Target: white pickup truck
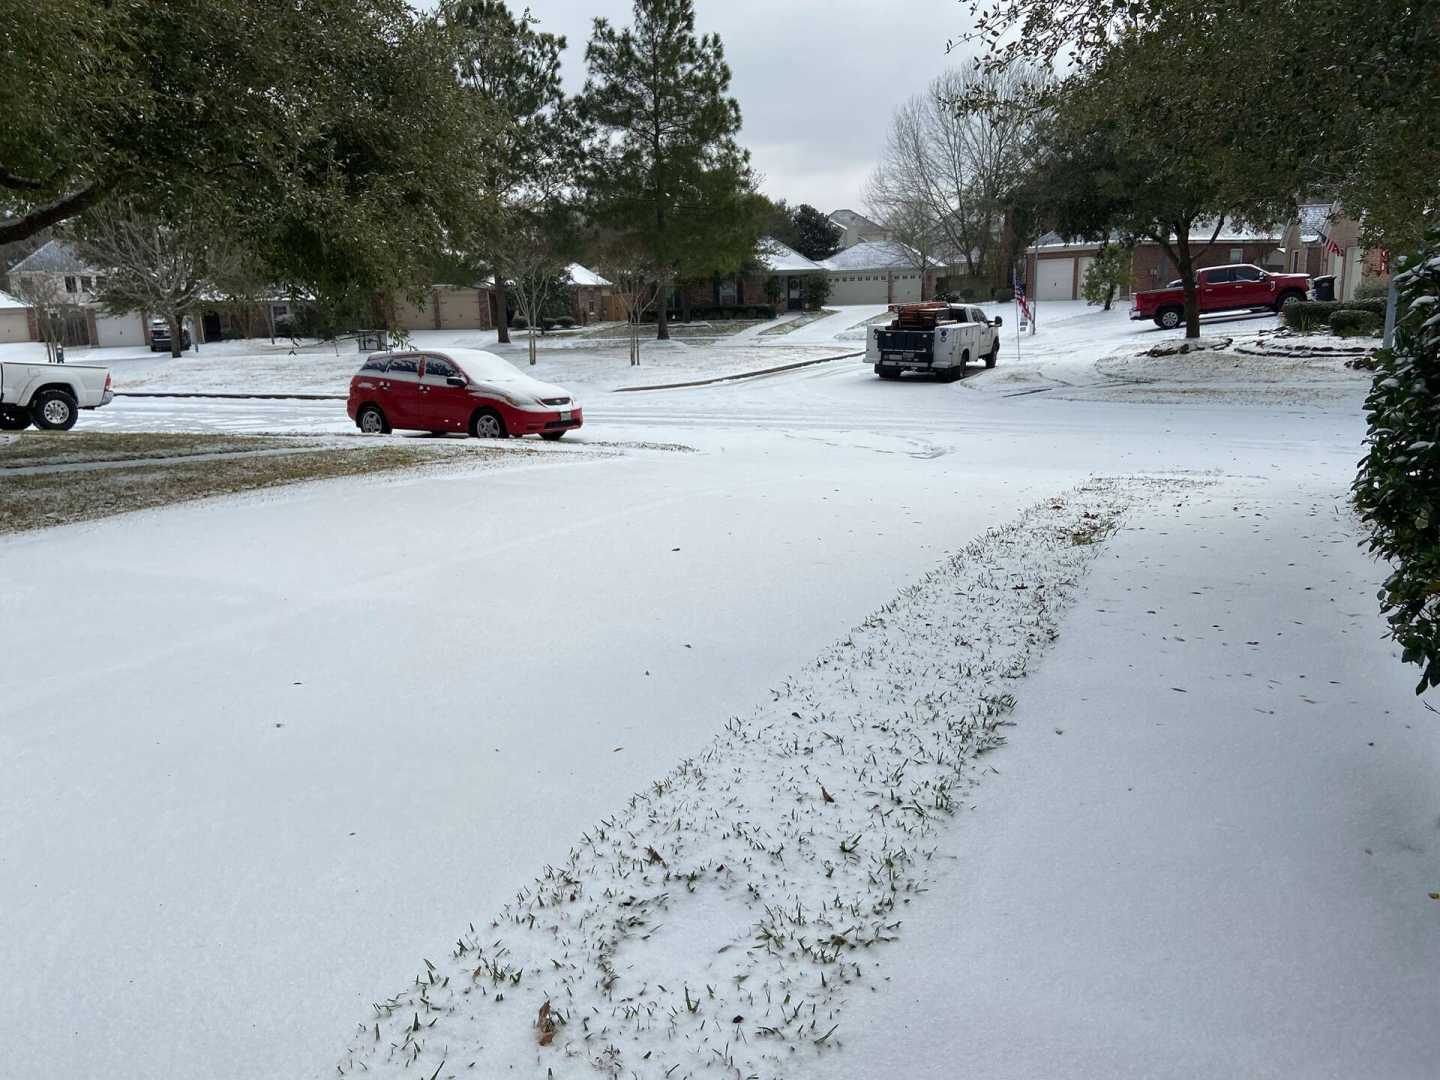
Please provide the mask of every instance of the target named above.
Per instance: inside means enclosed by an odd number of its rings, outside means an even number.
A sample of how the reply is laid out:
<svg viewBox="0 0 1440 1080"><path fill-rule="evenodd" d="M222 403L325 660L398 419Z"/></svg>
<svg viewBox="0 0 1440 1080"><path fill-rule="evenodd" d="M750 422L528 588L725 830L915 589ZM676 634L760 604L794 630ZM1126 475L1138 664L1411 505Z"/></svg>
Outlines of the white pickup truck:
<svg viewBox="0 0 1440 1080"><path fill-rule="evenodd" d="M1002 319L998 316L991 320L980 307L942 302L925 302L891 307L894 317L885 325L871 327L867 343L866 361L881 378L896 379L905 371L929 372L946 382L962 378L967 364L983 362L986 368L993 368L998 360Z"/></svg>
<svg viewBox="0 0 1440 1080"><path fill-rule="evenodd" d="M75 425L81 409L93 409L107 404L114 398L108 368L98 366L0 360L0 431L23 431L33 423L37 428L49 430L68 430Z"/></svg>

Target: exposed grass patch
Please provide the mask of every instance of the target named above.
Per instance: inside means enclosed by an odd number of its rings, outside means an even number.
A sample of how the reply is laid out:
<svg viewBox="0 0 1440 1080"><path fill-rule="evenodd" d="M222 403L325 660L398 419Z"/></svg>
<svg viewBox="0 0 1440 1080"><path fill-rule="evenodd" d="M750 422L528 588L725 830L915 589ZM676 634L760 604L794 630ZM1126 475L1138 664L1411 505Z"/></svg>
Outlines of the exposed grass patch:
<svg viewBox="0 0 1440 1080"><path fill-rule="evenodd" d="M141 459L170 458L210 454L294 448L313 445L311 441L250 436L187 434L80 432L44 432L26 431L13 442L0 445L0 469Z"/></svg>
<svg viewBox="0 0 1440 1080"><path fill-rule="evenodd" d="M125 512L308 481L397 471L436 462L453 462L463 457L500 455L506 452L462 446L452 449L388 445L353 449L314 450L294 454L98 470L5 477L0 473L0 535L102 518ZM284 440L253 440L286 444ZM202 453L216 452L214 447L207 447Z"/></svg>
<svg viewBox="0 0 1440 1080"><path fill-rule="evenodd" d="M773 320L717 320L686 323L669 323L669 330L672 338L721 337L733 335L750 328L766 324ZM602 327L586 333L585 337L595 339L627 339L630 331L627 324L621 323ZM640 326L642 340L655 340L655 323L645 323Z"/></svg>

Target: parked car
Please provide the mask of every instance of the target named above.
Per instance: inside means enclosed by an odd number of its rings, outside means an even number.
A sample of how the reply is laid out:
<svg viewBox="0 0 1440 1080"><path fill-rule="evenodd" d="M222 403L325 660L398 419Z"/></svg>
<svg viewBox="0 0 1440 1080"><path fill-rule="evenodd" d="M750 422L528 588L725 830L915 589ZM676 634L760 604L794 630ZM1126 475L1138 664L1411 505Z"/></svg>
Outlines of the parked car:
<svg viewBox="0 0 1440 1080"><path fill-rule="evenodd" d="M1199 270L1196 275L1197 305L1201 314L1231 310L1269 309L1278 313L1286 303L1306 299L1310 286L1309 276L1304 274L1274 274L1251 264L1234 264ZM1134 293L1130 314L1132 320L1153 320L1157 326L1167 329L1178 327L1184 319L1184 293L1177 280L1165 288Z"/></svg>
<svg viewBox="0 0 1440 1080"><path fill-rule="evenodd" d="M0 361L0 431L22 431L32 425L45 430L68 430L73 427L81 409L89 410L108 404L113 398L110 373L104 366L10 361Z"/></svg>
<svg viewBox="0 0 1440 1080"><path fill-rule="evenodd" d="M352 379L346 410L361 431L368 434L387 433L396 428L440 433L465 432L475 437L498 438L535 434L552 441L583 425L582 409L566 389L532 378L493 353L475 349L451 348L446 349L372 354Z"/></svg>
<svg viewBox="0 0 1440 1080"><path fill-rule="evenodd" d="M151 352L162 351L171 351L171 334L168 321L164 319L152 319L150 323L150 348ZM189 329L182 324L182 332L181 345L182 351L189 350L192 345L192 341Z"/></svg>

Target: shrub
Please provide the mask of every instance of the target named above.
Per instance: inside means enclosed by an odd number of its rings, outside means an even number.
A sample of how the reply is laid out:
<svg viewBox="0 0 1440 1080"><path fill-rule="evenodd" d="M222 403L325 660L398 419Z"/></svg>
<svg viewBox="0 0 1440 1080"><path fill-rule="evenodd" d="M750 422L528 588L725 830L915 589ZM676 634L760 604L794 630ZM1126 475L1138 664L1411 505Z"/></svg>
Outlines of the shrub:
<svg viewBox="0 0 1440 1080"><path fill-rule="evenodd" d="M1440 318L1440 228L1431 227L1424 250L1404 263L1408 267L1396 277L1399 301L1394 347L1377 351L1375 382L1366 400L1368 448L1353 488L1355 503L1370 530L1369 548L1394 566L1380 593L1382 610L1405 661L1420 666L1422 673L1416 694L1440 683Z"/></svg>
<svg viewBox="0 0 1440 1080"><path fill-rule="evenodd" d="M1341 302L1339 310L1367 312L1383 318L1386 308L1386 301L1383 297L1379 299L1357 299Z"/></svg>
<svg viewBox="0 0 1440 1080"><path fill-rule="evenodd" d="M1302 332L1309 332L1326 326L1331 315L1341 307L1339 301L1302 301L1298 300L1284 305L1282 313L1285 324L1292 329Z"/></svg>
<svg viewBox="0 0 1440 1080"><path fill-rule="evenodd" d="M1381 316L1367 310L1359 310L1352 308L1343 308L1330 313L1329 326L1334 333L1342 337L1363 336L1373 336L1380 330L1383 320Z"/></svg>
<svg viewBox="0 0 1440 1080"><path fill-rule="evenodd" d="M828 276L822 273L809 275L804 278L805 305L808 310L816 311L822 308L829 298L831 290L831 284Z"/></svg>
<svg viewBox="0 0 1440 1080"><path fill-rule="evenodd" d="M1388 284L1374 281L1363 282L1355 291L1355 301L1370 300L1386 301L1388 294Z"/></svg>

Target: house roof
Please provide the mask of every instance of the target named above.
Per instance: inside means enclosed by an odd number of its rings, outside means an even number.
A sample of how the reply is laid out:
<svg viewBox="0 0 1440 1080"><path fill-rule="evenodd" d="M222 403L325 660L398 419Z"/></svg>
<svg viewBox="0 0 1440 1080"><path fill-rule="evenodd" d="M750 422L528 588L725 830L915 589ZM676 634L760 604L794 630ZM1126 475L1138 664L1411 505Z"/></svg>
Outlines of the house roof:
<svg viewBox="0 0 1440 1080"><path fill-rule="evenodd" d="M847 228L853 225L869 227L878 230L883 230L883 226L862 214L846 208L835 210L828 215L829 219L833 222Z"/></svg>
<svg viewBox="0 0 1440 1080"><path fill-rule="evenodd" d="M1317 242L1322 231L1328 231L1329 220L1336 209L1332 203L1303 204L1297 213L1301 243L1312 243Z"/></svg>
<svg viewBox="0 0 1440 1080"><path fill-rule="evenodd" d="M573 286L611 286L611 282L597 273L578 263L572 263L567 267L568 283Z"/></svg>
<svg viewBox="0 0 1440 1080"><path fill-rule="evenodd" d="M784 273L817 272L823 269L822 265L806 257L771 236L764 236L757 247L757 261L770 273Z"/></svg>
<svg viewBox="0 0 1440 1080"><path fill-rule="evenodd" d="M1227 223L1215 238L1214 243L1249 243L1267 241L1279 242L1282 238L1282 230L1253 228L1242 224ZM1065 250L1085 251L1099 247L1101 240L1091 238L1079 238L1068 242L1056 232L1047 232L1028 248L1027 253L1042 250ZM1199 222L1191 227L1190 242L1209 243L1215 228L1214 223ZM1119 233L1111 233L1110 242L1119 242ZM1141 246L1155 243L1147 239L1142 239L1137 242Z"/></svg>
<svg viewBox="0 0 1440 1080"><path fill-rule="evenodd" d="M820 263L824 269L835 271L894 269L915 269L920 259L918 252L899 241L893 240L865 240L838 252ZM929 265L936 265L933 260L926 260Z"/></svg>
<svg viewBox="0 0 1440 1080"><path fill-rule="evenodd" d="M58 272L63 273L88 272L93 269L89 263L82 259L73 246L64 240L55 239L48 242L12 267L9 273L44 272Z"/></svg>
<svg viewBox="0 0 1440 1080"><path fill-rule="evenodd" d="M0 310L20 309L24 309L30 306L17 298L3 291L0 291Z"/></svg>

